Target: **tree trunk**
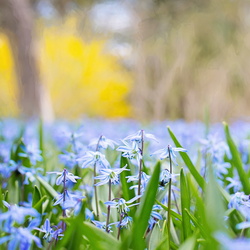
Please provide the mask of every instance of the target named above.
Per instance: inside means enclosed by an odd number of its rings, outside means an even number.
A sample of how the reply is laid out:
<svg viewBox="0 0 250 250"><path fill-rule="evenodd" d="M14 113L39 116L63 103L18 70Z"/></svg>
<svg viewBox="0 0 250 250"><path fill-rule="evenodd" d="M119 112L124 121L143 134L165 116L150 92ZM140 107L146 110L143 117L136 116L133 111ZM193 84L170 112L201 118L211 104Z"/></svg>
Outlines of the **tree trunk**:
<svg viewBox="0 0 250 250"><path fill-rule="evenodd" d="M17 80L19 87L19 103L22 115L26 118L33 117L39 117L44 116L46 112L42 108L42 99L46 96L44 87L40 84L39 77L39 72L36 59L36 56L33 39L33 15L31 5L29 0L0 0L0 7L3 11L1 13L2 24L8 35L14 58L16 70ZM52 113L50 108L47 115L51 117Z"/></svg>

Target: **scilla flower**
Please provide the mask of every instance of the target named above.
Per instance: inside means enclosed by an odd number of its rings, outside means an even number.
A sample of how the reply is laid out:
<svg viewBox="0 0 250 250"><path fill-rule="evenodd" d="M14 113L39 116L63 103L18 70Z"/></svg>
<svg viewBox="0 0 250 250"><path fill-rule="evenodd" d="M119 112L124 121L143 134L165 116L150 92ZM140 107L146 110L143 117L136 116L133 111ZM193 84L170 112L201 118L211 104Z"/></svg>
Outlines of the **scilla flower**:
<svg viewBox="0 0 250 250"><path fill-rule="evenodd" d="M141 172L141 194L145 191L146 187L147 184L150 178L150 176L143 172ZM134 181L132 182L140 180L139 179L139 174L138 174L134 176L129 176L125 177L127 178L127 181L128 183ZM129 188L131 189L137 189L138 187L138 185L134 185Z"/></svg>
<svg viewBox="0 0 250 250"><path fill-rule="evenodd" d="M26 146L22 146L22 148L23 152L20 152L18 155L25 158L29 158L29 159L31 163L31 164L35 165L37 161L40 162L44 159L42 158L41 153L42 153L40 149L38 149L37 145L35 143L31 143Z"/></svg>
<svg viewBox="0 0 250 250"><path fill-rule="evenodd" d="M146 137L147 140L148 139L153 140L157 142L158 142L153 134L145 133L145 131L143 130L139 130L139 131L133 134L128 136L125 138L124 139L124 140L135 141L139 143L141 143L142 139L142 134L143 136L144 141Z"/></svg>
<svg viewBox="0 0 250 250"><path fill-rule="evenodd" d="M165 169L161 172L160 177L160 183L159 183L161 187L164 187L168 182L169 184L170 179L176 176L179 176L179 174L171 174L168 169Z"/></svg>
<svg viewBox="0 0 250 250"><path fill-rule="evenodd" d="M131 159L136 159L139 167L140 161L142 158L141 152L140 148L139 148L137 143L134 141L131 143L129 143L123 140L122 142L126 145L124 146L120 146L115 150L123 152L122 156Z"/></svg>
<svg viewBox="0 0 250 250"><path fill-rule="evenodd" d="M168 146L155 152L152 154L150 155L159 155L160 159L162 160L166 158L169 158L169 153L170 151L170 156L173 163L177 166L178 166L177 162L176 161L177 156L176 156L175 152L187 152L187 150L183 148L177 147L179 148L174 148L170 145L168 145Z"/></svg>
<svg viewBox="0 0 250 250"><path fill-rule="evenodd" d="M127 165L126 164L123 168L107 169L102 169L99 171L101 175L95 177L94 179L97 179L102 180L94 185L97 186L103 185L109 182L110 179L112 184L114 185L119 184L119 175L122 171L126 170L125 171L129 169L126 169Z"/></svg>
<svg viewBox="0 0 250 250"><path fill-rule="evenodd" d="M39 238L36 236L32 235L29 228L25 228L21 227L17 228L13 227L7 236L1 237L0 241L0 245L8 241L9 241L8 246L8 250L14 250L18 249L23 250L27 250L31 248L32 242L36 242L35 243L38 248L42 248L41 242Z"/></svg>
<svg viewBox="0 0 250 250"><path fill-rule="evenodd" d="M238 192L233 195L232 196L230 201L228 205L228 208L234 208L242 213L248 221L250 218L250 200L249 195L246 195L242 192Z"/></svg>
<svg viewBox="0 0 250 250"><path fill-rule="evenodd" d="M42 237L48 242L51 242L53 238L54 239L58 239L59 236L63 236L62 231L64 231L60 228L58 228L58 230L56 226L53 227L56 228L56 230L55 230L50 226L50 222L49 219L46 219L44 224L41 229L39 228L33 228L41 232L45 233L46 234Z"/></svg>
<svg viewBox="0 0 250 250"><path fill-rule="evenodd" d="M61 204L62 208L65 209L72 208L76 206L81 200L85 198L85 196L77 195L70 192L66 190L63 193L58 195L57 197L57 201L53 204L54 206L60 204Z"/></svg>
<svg viewBox="0 0 250 250"><path fill-rule="evenodd" d="M80 167L85 168L92 166L93 167L96 163L96 166L99 168L97 169L110 168L110 164L109 163L106 159L104 154L100 153L101 152L88 151L84 156L76 160L80 162L81 162L82 166Z"/></svg>
<svg viewBox="0 0 250 250"><path fill-rule="evenodd" d="M92 223L98 228L104 230L102 231L106 231L106 220L105 222L95 221L97 220L92 220ZM108 232L113 232L111 230L110 223L108 226Z"/></svg>
<svg viewBox="0 0 250 250"><path fill-rule="evenodd" d="M149 221L149 230L152 230L154 226L157 222L158 220L162 220L162 216L161 215L158 211L162 209L163 208L159 205L154 205L152 209Z"/></svg>
<svg viewBox="0 0 250 250"><path fill-rule="evenodd" d="M129 224L133 221L132 217L131 217L126 214L124 214L123 219L120 221L119 221L112 223L108 224L111 225L115 225L118 227L124 228L123 227L127 228Z"/></svg>
<svg viewBox="0 0 250 250"><path fill-rule="evenodd" d="M129 207L131 207L139 204L139 203L131 204L131 203L132 203L140 198L142 196L137 196L131 199L132 200L126 201L126 200L122 198L118 199L118 201L108 201L104 203L104 204L108 206L117 208L118 212L118 213L122 214L120 213L126 213L130 210ZM130 204L132 205L126 205L129 204Z"/></svg>
<svg viewBox="0 0 250 250"><path fill-rule="evenodd" d="M114 149L117 144L115 141L108 139L104 136L100 136L102 137L94 139L90 142L89 147L92 148L96 148L98 145L98 150L102 148L105 149L107 149L109 147L112 149Z"/></svg>
<svg viewBox="0 0 250 250"><path fill-rule="evenodd" d="M32 217L39 218L40 216L40 214L33 208L19 207L21 206L15 205L11 205L5 201L3 201L4 205L8 208L8 211L0 214L0 223L3 221L5 221L4 226L4 231L7 232L11 231L11 227L12 228L14 224L23 224L27 216Z"/></svg>
<svg viewBox="0 0 250 250"><path fill-rule="evenodd" d="M61 172L46 172L49 174L54 174L61 175L57 178L56 183L56 185L60 185L63 182L72 181L70 182L76 183L76 179L80 179L80 177L76 176L71 173L66 170L68 169L65 169Z"/></svg>

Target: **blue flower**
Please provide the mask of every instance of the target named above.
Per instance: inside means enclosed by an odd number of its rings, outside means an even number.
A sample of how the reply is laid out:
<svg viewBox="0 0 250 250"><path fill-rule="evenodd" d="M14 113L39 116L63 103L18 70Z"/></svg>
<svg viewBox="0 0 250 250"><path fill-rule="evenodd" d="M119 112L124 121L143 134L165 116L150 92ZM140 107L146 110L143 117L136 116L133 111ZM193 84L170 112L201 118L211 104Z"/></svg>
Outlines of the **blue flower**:
<svg viewBox="0 0 250 250"><path fill-rule="evenodd" d="M94 220L92 220L92 223L98 228L104 230L102 231L106 231L106 220L105 222L101 222ZM109 224L108 227L108 232L111 232L111 228Z"/></svg>
<svg viewBox="0 0 250 250"><path fill-rule="evenodd" d="M75 153L64 151L64 154L60 154L59 157L60 160L66 167L71 168L72 168L77 165L77 155Z"/></svg>
<svg viewBox="0 0 250 250"><path fill-rule="evenodd" d="M53 205L55 206L56 205L61 204L61 205L63 209L74 208L81 200L85 198L85 196L78 195L71 193L67 190L65 190L64 193L58 195L57 200Z"/></svg>
<svg viewBox="0 0 250 250"><path fill-rule="evenodd" d="M169 158L169 150L170 152L170 156L173 163L177 166L178 166L177 162L176 161L177 156L176 156L175 152L187 152L187 150L183 148L177 147L179 148L174 148L170 145L168 145L168 146L162 149L158 150L152 154L150 155L159 155L160 159L162 160L166 158Z"/></svg>
<svg viewBox="0 0 250 250"><path fill-rule="evenodd" d="M23 152L19 153L18 155L25 158L29 158L30 161L32 165L35 165L37 161L40 162L44 159L42 158L41 153L42 153L40 149L39 150L35 143L31 143L33 144L28 144L27 146L23 146L22 148Z"/></svg>
<svg viewBox="0 0 250 250"><path fill-rule="evenodd" d="M30 180L30 182L33 182L37 179L34 177L40 173L40 175L43 171L43 169L41 168L30 168L22 166L19 166L17 170L23 175L25 176L24 182L23 183L24 185L28 185Z"/></svg>
<svg viewBox="0 0 250 250"><path fill-rule="evenodd" d="M65 182L70 181L74 183L76 183L76 179L81 179L80 177L76 176L71 173L66 170L68 169L65 169L61 172L47 172L47 174L54 174L61 175L57 178L56 183L56 185L59 185L65 181Z"/></svg>
<svg viewBox="0 0 250 250"><path fill-rule="evenodd" d="M11 176L12 172L16 170L18 167L18 165L13 161L11 160L7 163L0 163L0 172L3 178L9 178Z"/></svg>
<svg viewBox="0 0 250 250"><path fill-rule="evenodd" d="M217 232L215 235L215 237L220 243L221 244L220 249L223 250L248 250L249 248L250 243L250 239L249 238L245 238L241 237L242 238L236 238L232 239L226 234L221 232Z"/></svg>
<svg viewBox="0 0 250 250"><path fill-rule="evenodd" d="M102 180L94 185L97 186L103 185L109 182L110 179L112 184L114 185L119 184L119 174L123 171L129 170L125 168L127 167L127 165L122 168L110 169L101 169L99 172L102 174L93 178L96 179Z"/></svg>
<svg viewBox="0 0 250 250"><path fill-rule="evenodd" d="M92 167L96 164L97 168L98 166L98 170L104 168L110 168L110 165L108 161L106 160L105 155L99 152L89 151L82 157L77 159L77 161L81 162L82 165L81 166L82 168L86 168L92 166Z"/></svg>
<svg viewBox="0 0 250 250"><path fill-rule="evenodd" d="M143 193L145 191L146 187L147 184L150 178L150 176L143 172L141 172L141 193ZM137 175L133 176L129 176L125 177L127 178L127 181L128 183L134 181L132 182L140 180L139 179L139 172ZM138 185L133 185L135 186L131 186L130 189L137 189L138 187Z"/></svg>
<svg viewBox="0 0 250 250"><path fill-rule="evenodd" d="M210 154L212 157L212 161L215 162L223 162L225 154L229 157L230 157L230 151L228 145L223 141L220 138L217 134L211 134L209 135L208 135L207 139L201 139L200 141L203 145L202 151L207 154Z"/></svg>
<svg viewBox="0 0 250 250"><path fill-rule="evenodd" d="M85 209L85 218L90 220L94 220L94 215L92 211L90 209L86 208Z"/></svg>
<svg viewBox="0 0 250 250"><path fill-rule="evenodd" d="M50 222L49 219L46 219L44 224L41 229L39 228L33 228L41 232L45 233L45 235L43 237L47 242L51 242L53 238L54 239L58 239L58 237L63 236L62 232L64 231L60 228L55 227L57 226L53 226L57 229L55 230L50 226Z"/></svg>
<svg viewBox="0 0 250 250"><path fill-rule="evenodd" d="M141 152L140 148L139 148L137 143L134 141L131 143L129 143L123 140L122 142L126 145L124 146L120 146L115 150L123 152L122 156L131 159L136 159L137 161L138 167L140 163L140 161L142 158Z"/></svg>
<svg viewBox="0 0 250 250"><path fill-rule="evenodd" d="M154 226L157 222L158 220L162 220L163 219L160 213L156 211L162 210L161 209L163 208L159 205L154 205L152 209L149 221L149 230L152 230Z"/></svg>
<svg viewBox="0 0 250 250"><path fill-rule="evenodd" d="M139 130L139 131L133 134L128 136L125 138L124 139L125 141L128 140L132 142L133 141L138 142L136 143L141 143L142 141L142 132L143 134L143 140L145 140L145 138L156 141L157 142L158 142L154 135L153 134L145 133L145 131L143 130Z"/></svg>
<svg viewBox="0 0 250 250"><path fill-rule="evenodd" d="M231 183L227 185L226 188L227 190L231 188L233 188L234 192L238 192L240 189L241 191L242 185L240 181L238 175L236 179L236 177L233 178L229 177L228 177L225 179Z"/></svg>
<svg viewBox="0 0 250 250"><path fill-rule="evenodd" d="M124 226L126 229L133 220L132 217L131 217L126 214L124 214L124 216L121 222L120 221L108 224L111 225L117 225L115 226L123 228Z"/></svg>
<svg viewBox="0 0 250 250"><path fill-rule="evenodd" d="M92 148L96 149L97 145L98 145L97 151L98 150L102 149L100 148L107 149L109 146L112 149L114 149L117 144L116 142L110 139L109 139L102 135L100 138L98 138L94 139L90 142L89 147Z"/></svg>
<svg viewBox="0 0 250 250"><path fill-rule="evenodd" d="M5 201L3 201L4 205L8 208L8 211L0 214L0 223L4 221L5 221L3 230L6 232L7 232L11 231L11 229L14 223L23 224L25 220L26 216L28 216L38 218L40 217L40 214L33 208L20 207L16 205L11 205Z"/></svg>
<svg viewBox="0 0 250 250"><path fill-rule="evenodd" d="M246 195L242 192L238 192L231 196L231 199L228 205L229 208L234 208L242 213L248 221L250 218L250 200L249 195Z"/></svg>
<svg viewBox="0 0 250 250"><path fill-rule="evenodd" d="M118 212L118 213L122 214L126 213L125 214L131 209L128 208L139 204L139 203L132 204L130 203L132 203L137 200L142 196L140 195L141 196L137 196L128 201L126 201L126 200L122 198L118 199L118 201L108 201L103 203L107 206L109 206L115 208L117 208ZM127 205L129 204L131 204L131 205Z"/></svg>
<svg viewBox="0 0 250 250"><path fill-rule="evenodd" d="M171 174L168 169L165 169L161 171L160 178L160 186L164 187L168 182L169 184L170 179L172 179L176 176L179 176L179 174Z"/></svg>
<svg viewBox="0 0 250 250"><path fill-rule="evenodd" d="M42 248L41 242L39 238L31 234L30 230L27 228L20 227L18 228L13 227L12 229L11 227L10 235L2 237L0 240L0 245L8 241L9 241L8 246L8 250L15 250L19 247L20 250L26 250L30 249L31 245L33 241L36 243L37 247Z"/></svg>
<svg viewBox="0 0 250 250"><path fill-rule="evenodd" d="M129 223L131 223L133 221L132 217L128 216L126 216L122 219L121 223L119 222L120 223L116 226L121 227L128 227Z"/></svg>

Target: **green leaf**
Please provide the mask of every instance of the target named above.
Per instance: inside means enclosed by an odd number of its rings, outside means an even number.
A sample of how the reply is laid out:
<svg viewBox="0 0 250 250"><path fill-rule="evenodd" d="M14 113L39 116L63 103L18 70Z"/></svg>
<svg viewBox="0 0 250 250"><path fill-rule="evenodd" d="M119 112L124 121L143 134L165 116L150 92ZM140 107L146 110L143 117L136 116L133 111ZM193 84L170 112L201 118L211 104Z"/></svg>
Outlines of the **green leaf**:
<svg viewBox="0 0 250 250"><path fill-rule="evenodd" d="M209 227L212 233L216 232L217 231L223 231L225 227L224 222L224 214L225 210L224 210L222 197L218 187L218 182L217 184L211 165L208 169L208 179L209 179L206 190L205 195L205 209L208 227Z"/></svg>
<svg viewBox="0 0 250 250"><path fill-rule="evenodd" d="M9 191L7 189L4 195L3 193L3 200L7 201L8 202L9 195Z"/></svg>
<svg viewBox="0 0 250 250"><path fill-rule="evenodd" d="M66 231L65 230L63 239L56 244L56 249L63 249L61 250L70 249L77 249L81 250L86 249L87 243L85 238L84 240L83 223L83 222L85 218L84 210L83 212L81 211L78 216L69 218L65 218L64 220L67 224Z"/></svg>
<svg viewBox="0 0 250 250"><path fill-rule="evenodd" d="M173 217L181 221L182 221L182 216L175 212L176 211L171 210L170 212L172 217ZM168 207L163 204L157 200L156 199L156 203L160 205L165 211L168 211Z"/></svg>
<svg viewBox="0 0 250 250"><path fill-rule="evenodd" d="M35 185L34 187L32 199L32 207L34 207L34 206L38 201L39 203L39 201L41 198L41 194L39 188Z"/></svg>
<svg viewBox="0 0 250 250"><path fill-rule="evenodd" d="M191 212L186 209L185 210L185 211L188 215L196 227L199 228L201 233L204 238L208 237L207 236L207 233L204 227L200 224L199 220L195 218L195 216L191 214Z"/></svg>
<svg viewBox="0 0 250 250"><path fill-rule="evenodd" d="M59 244L59 248L67 246L67 249L87 249L86 244L90 245L90 249L106 250L107 249L119 249L119 244L118 240L109 234L98 228L92 224L91 224L87 222L83 222L84 218L85 217L81 214L76 217L69 220L69 224L65 233L64 239Z"/></svg>
<svg viewBox="0 0 250 250"><path fill-rule="evenodd" d="M217 232L225 232L229 231L226 228L224 217L225 213L225 210L222 197L218 187L218 184L215 177L211 166L209 166L208 171L208 180L209 180L206 188L205 197L205 204L206 222L207 226L206 227L210 235L210 239L206 242L207 244L207 248L209 249L218 247L218 243L214 236Z"/></svg>
<svg viewBox="0 0 250 250"><path fill-rule="evenodd" d="M187 239L191 234L191 230L190 219L185 210L186 208L189 212L190 210L190 196L189 191L185 177L183 170L184 169L181 169L180 176L180 185L181 203L182 217L182 221L183 233L184 239Z"/></svg>
<svg viewBox="0 0 250 250"><path fill-rule="evenodd" d="M40 177L38 176L36 177L39 182L45 189L49 195L53 198L57 197L58 195L58 194L50 184Z"/></svg>
<svg viewBox="0 0 250 250"><path fill-rule="evenodd" d="M0 187L0 208L1 212L3 208L3 203L4 195L2 191L1 186Z"/></svg>
<svg viewBox="0 0 250 250"><path fill-rule="evenodd" d="M195 249L196 240L196 236L194 235L191 237L190 237L182 244L181 245L179 248L179 250L191 250Z"/></svg>
<svg viewBox="0 0 250 250"><path fill-rule="evenodd" d="M194 178L200 187L203 189L205 188L205 184L206 184L204 179L203 178L199 173L195 167L187 154L183 152L179 152L184 162L188 168ZM176 146L177 147L182 147L182 146L177 139L174 134L171 130L170 127L168 127L168 131L172 139Z"/></svg>
<svg viewBox="0 0 250 250"><path fill-rule="evenodd" d="M232 160L233 164L237 170L238 174L244 190L245 194L250 194L250 184L247 173L245 171L242 163L240 154L231 136L229 129L228 124L224 122L224 129L226 137L227 142L232 156Z"/></svg>
<svg viewBox="0 0 250 250"><path fill-rule="evenodd" d="M130 165L128 159L122 156L121 155L120 166L121 168L125 166L125 165L129 166L126 168L130 169L128 171L124 171L120 174L120 178L122 190L123 196L125 200L129 200L133 198L135 196L134 189L130 189L130 188L133 184L133 182L127 182L127 176L131 176L132 174L131 175Z"/></svg>
<svg viewBox="0 0 250 250"><path fill-rule="evenodd" d="M148 246L149 250L153 250L156 249L157 245L158 245L162 238L162 235L160 227L157 225L155 225L149 237L148 236L149 240L149 244L148 242L149 248Z"/></svg>
<svg viewBox="0 0 250 250"><path fill-rule="evenodd" d="M37 203L32 206L32 207L38 211L38 212L42 214L43 213L42 209L43 211L43 206L44 202L47 198L47 196L45 195L42 197L41 198Z"/></svg>
<svg viewBox="0 0 250 250"><path fill-rule="evenodd" d="M83 234L89 241L91 247L92 245L93 249L104 249L102 250L111 249L119 249L119 244L118 240L92 224L88 223L89 222L84 222L82 226Z"/></svg>
<svg viewBox="0 0 250 250"><path fill-rule="evenodd" d="M168 249L168 237L164 237L166 238L163 238L162 242L161 240L160 242L156 248L154 249L159 250L164 250ZM170 242L171 250L177 250L178 248L177 244L176 246L172 241Z"/></svg>
<svg viewBox="0 0 250 250"><path fill-rule="evenodd" d="M160 163L158 162L155 167L154 171L147 185L146 190L142 198L139 206L136 212L134 220L134 224L131 232L132 242L132 248L138 250L145 249L145 242L143 238L146 230L148 226L148 220L149 220L153 205L154 205L155 199L157 193L159 180L160 172Z"/></svg>
<svg viewBox="0 0 250 250"><path fill-rule="evenodd" d="M44 135L43 122L41 118L40 120L38 129L39 131L38 130L39 134L39 146L41 151L41 155L43 158L43 169L45 173L46 171L46 164L45 153L44 148L45 150L44 143Z"/></svg>

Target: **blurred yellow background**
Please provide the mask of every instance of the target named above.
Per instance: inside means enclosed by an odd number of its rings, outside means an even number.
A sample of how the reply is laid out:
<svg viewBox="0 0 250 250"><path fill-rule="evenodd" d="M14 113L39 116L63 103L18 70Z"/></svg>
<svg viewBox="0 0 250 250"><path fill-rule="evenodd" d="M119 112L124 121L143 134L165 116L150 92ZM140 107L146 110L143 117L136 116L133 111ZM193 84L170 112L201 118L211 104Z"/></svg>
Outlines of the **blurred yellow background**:
<svg viewBox="0 0 250 250"><path fill-rule="evenodd" d="M38 43L39 49L39 60L41 79L48 91L56 117L61 117L73 119L83 115L107 117L126 117L131 115L131 107L127 100L127 95L131 88L132 80L131 74L122 68L115 57L105 52L105 40L93 40L89 42L85 42L76 33L76 25L77 21L75 17L68 17L65 22L55 26L47 27L40 23L43 27ZM19 111L17 101L17 87L12 56L7 37L2 33L0 36L0 53L1 57L0 64L0 80L1 84L0 99L0 116L15 116L19 115Z"/></svg>
<svg viewBox="0 0 250 250"><path fill-rule="evenodd" d="M249 72L250 60L250 21L249 16L250 2L246 0L238 1L219 0L197 1L139 1L87 1L82 4L78 1L70 0L52 2L47 0L34 0L31 7L36 14L34 23L35 31L33 39L39 68L39 78L46 92L46 102L56 118L66 118L73 119L83 116L112 118L117 117L130 117L142 120L184 119L189 121L204 118L205 113L209 114L212 121L236 119L250 116L249 102L250 98ZM0 116L17 116L21 113L18 95L20 89L15 72L13 54L5 29L0 31Z"/></svg>

